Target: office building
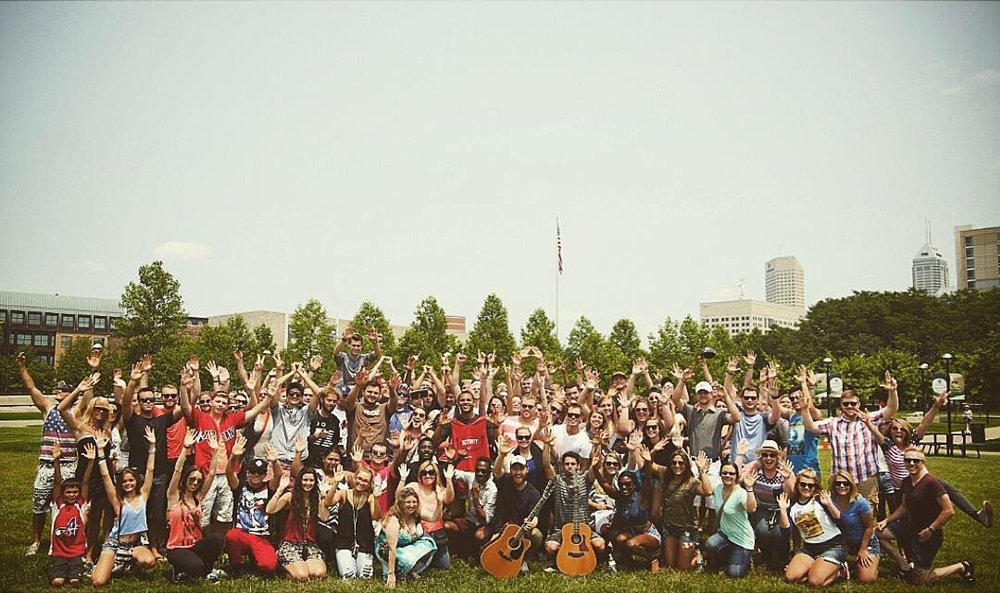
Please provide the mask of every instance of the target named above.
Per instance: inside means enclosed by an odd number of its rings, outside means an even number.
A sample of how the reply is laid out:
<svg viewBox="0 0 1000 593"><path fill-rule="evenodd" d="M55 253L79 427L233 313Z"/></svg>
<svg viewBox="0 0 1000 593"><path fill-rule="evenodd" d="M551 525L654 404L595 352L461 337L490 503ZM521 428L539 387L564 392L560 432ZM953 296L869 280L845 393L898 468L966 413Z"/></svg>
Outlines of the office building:
<svg viewBox="0 0 1000 593"><path fill-rule="evenodd" d="M765 333L776 327L794 328L805 314L804 310L779 304L749 299L700 303L700 320L710 328L721 326L726 328L732 336L740 333L749 332L756 328Z"/></svg>
<svg viewBox="0 0 1000 593"><path fill-rule="evenodd" d="M1000 286L1000 236L1000 227L974 228L970 225L955 227L956 273L956 284L959 289L967 289L987 290Z"/></svg>
<svg viewBox="0 0 1000 593"><path fill-rule="evenodd" d="M765 280L766 302L790 307L805 312L805 306L804 271L795 256L781 256L773 259L765 263Z"/></svg>
<svg viewBox="0 0 1000 593"><path fill-rule="evenodd" d="M922 291L931 296L937 296L944 293L949 285L948 264L939 250L928 241L921 248L912 261L912 287Z"/></svg>
<svg viewBox="0 0 1000 593"><path fill-rule="evenodd" d="M14 355L26 346L31 346L37 358L53 365L74 339L83 337L104 345L115 327L116 321L124 315L117 299L109 299L0 291L0 321L3 325L3 336L0 354Z"/></svg>

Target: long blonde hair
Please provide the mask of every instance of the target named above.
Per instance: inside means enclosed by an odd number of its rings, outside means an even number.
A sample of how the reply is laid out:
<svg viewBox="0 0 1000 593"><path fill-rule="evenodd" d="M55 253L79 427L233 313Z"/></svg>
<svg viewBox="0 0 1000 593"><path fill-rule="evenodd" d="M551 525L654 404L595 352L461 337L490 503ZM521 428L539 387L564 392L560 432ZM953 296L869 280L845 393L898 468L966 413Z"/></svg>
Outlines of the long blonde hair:
<svg viewBox="0 0 1000 593"><path fill-rule="evenodd" d="M402 525L406 519L406 515L403 504L404 500L410 497L414 497L419 501L419 497L414 486L409 485L404 487L397 497L393 505L388 510L384 518L387 522L391 517L395 517ZM411 522L415 523L419 522L419 508L416 515Z"/></svg>
<svg viewBox="0 0 1000 593"><path fill-rule="evenodd" d="M111 425L111 415L112 409L109 400L102 396L95 396L89 401L85 410L81 417L81 422L86 425L92 424L91 422L93 411L96 407L101 407L108 410L107 414L105 417L105 425L100 428L109 428Z"/></svg>

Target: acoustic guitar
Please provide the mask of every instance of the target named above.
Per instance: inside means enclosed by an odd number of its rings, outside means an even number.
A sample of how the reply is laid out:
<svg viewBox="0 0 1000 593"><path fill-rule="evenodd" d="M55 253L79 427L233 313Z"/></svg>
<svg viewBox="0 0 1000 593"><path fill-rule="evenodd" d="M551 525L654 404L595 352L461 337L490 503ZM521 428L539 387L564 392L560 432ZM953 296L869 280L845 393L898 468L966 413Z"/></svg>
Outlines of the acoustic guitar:
<svg viewBox="0 0 1000 593"><path fill-rule="evenodd" d="M591 544L592 530L586 523L571 522L564 525L561 530L562 540L556 559L556 565L563 574L574 576L580 576L589 574L594 571L597 565L597 559L596 554Z"/></svg>
<svg viewBox="0 0 1000 593"><path fill-rule="evenodd" d="M483 549L480 560L484 569L494 577L504 579L511 578L517 576L523 563L525 554L531 546L531 541L527 536L524 525L536 517L543 505L549 497L554 487L554 482L550 481L545 488L539 500L521 525L510 523L506 524L501 534Z"/></svg>

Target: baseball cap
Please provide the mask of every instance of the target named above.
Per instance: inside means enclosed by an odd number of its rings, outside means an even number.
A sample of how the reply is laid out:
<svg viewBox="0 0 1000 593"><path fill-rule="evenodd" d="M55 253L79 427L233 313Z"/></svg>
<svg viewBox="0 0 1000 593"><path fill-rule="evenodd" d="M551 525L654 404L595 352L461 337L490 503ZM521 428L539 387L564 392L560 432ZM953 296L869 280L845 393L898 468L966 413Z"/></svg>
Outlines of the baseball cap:
<svg viewBox="0 0 1000 593"><path fill-rule="evenodd" d="M264 459L256 458L250 462L247 468L247 473L259 474L263 474L267 472L267 463Z"/></svg>
<svg viewBox="0 0 1000 593"><path fill-rule="evenodd" d="M511 457L510 464L511 467L515 465L515 464L519 464L526 467L527 463L524 457L520 455L515 455Z"/></svg>
<svg viewBox="0 0 1000 593"><path fill-rule="evenodd" d="M712 392L713 388L712 384L706 381L702 381L697 384L695 389L696 393L702 391Z"/></svg>
<svg viewBox="0 0 1000 593"><path fill-rule="evenodd" d="M61 392L72 392L73 388L67 382L60 380L57 384L57 390Z"/></svg>
<svg viewBox="0 0 1000 593"><path fill-rule="evenodd" d="M351 389L351 387L345 383L339 383L336 387L340 394L344 396L349 396Z"/></svg>
<svg viewBox="0 0 1000 593"><path fill-rule="evenodd" d="M611 374L612 378L618 376L626 377L627 379L627 375L625 372L621 371L616 371Z"/></svg>

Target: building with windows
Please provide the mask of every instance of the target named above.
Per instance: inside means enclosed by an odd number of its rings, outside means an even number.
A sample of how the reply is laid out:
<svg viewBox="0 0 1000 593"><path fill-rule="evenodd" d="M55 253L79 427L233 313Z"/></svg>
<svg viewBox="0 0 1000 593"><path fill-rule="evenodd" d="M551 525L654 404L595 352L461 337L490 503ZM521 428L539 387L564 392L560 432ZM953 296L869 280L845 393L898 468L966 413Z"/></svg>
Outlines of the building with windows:
<svg viewBox="0 0 1000 593"><path fill-rule="evenodd" d="M729 301L707 302L700 303L700 320L710 328L721 326L726 328L731 335L748 332L756 328L765 333L776 327L794 328L805 314L804 310L800 310L794 307L756 300L748 299L740 299Z"/></svg>
<svg viewBox="0 0 1000 593"><path fill-rule="evenodd" d="M772 303L794 308L805 312L804 274L803 269L795 256L783 256L772 259L765 263L765 279L766 301Z"/></svg>
<svg viewBox="0 0 1000 593"><path fill-rule="evenodd" d="M955 227L956 273L956 284L959 289L970 289L987 290L1000 286L1000 227L974 228L970 225Z"/></svg>
<svg viewBox="0 0 1000 593"><path fill-rule="evenodd" d="M15 354L25 346L31 346L39 359L53 365L74 339L82 337L104 344L114 329L116 321L124 315L118 300L96 298L0 291L0 321L3 325L0 354L7 355Z"/></svg>
<svg viewBox="0 0 1000 593"><path fill-rule="evenodd" d="M923 245L918 253L912 260L912 286L932 296L936 296L945 292L948 287L948 264L939 250L928 242Z"/></svg>

